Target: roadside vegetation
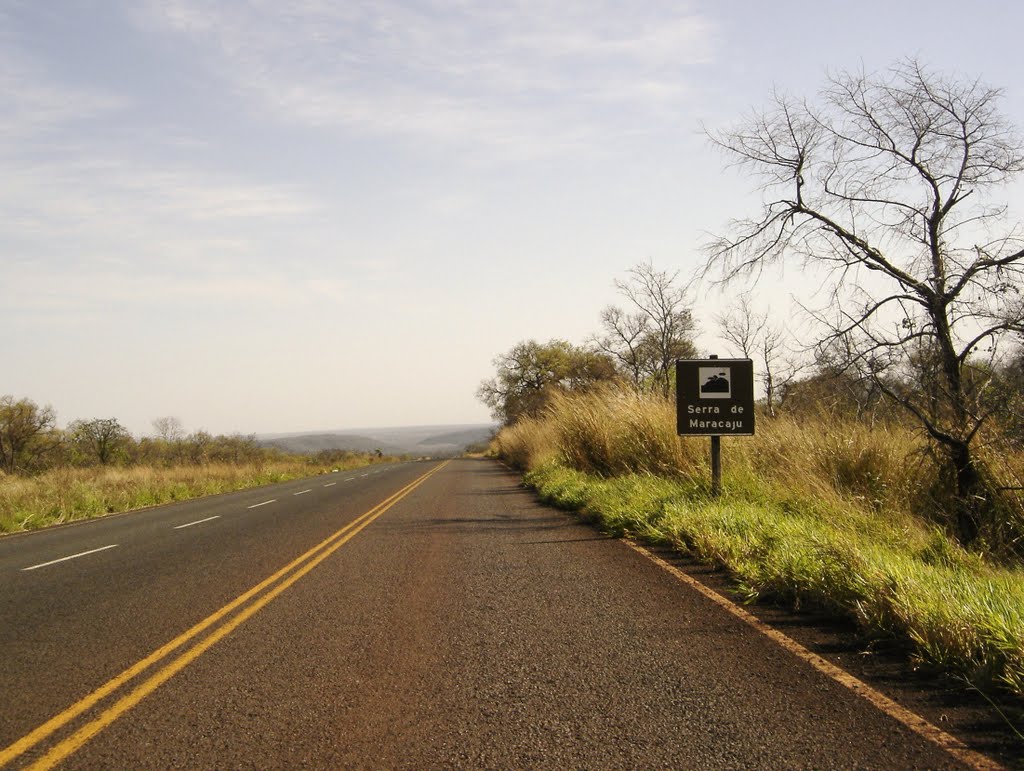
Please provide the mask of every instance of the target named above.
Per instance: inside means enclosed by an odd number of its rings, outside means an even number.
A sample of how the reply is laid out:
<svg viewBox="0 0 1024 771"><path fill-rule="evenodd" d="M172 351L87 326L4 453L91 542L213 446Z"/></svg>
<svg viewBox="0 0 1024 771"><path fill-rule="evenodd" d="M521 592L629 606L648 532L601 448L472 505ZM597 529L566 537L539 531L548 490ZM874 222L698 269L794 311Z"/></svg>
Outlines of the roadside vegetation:
<svg viewBox="0 0 1024 771"><path fill-rule="evenodd" d="M496 376L482 383L478 395L503 424L491 450L521 471L543 498L593 521L609 532L652 540L728 569L742 600L779 602L849 618L865 637L901 640L916 662L958 675L977 687L1024 697L1024 237L995 193L1024 170L1024 141L996 110L1000 92L971 79L943 76L909 59L882 73L844 72L831 76L815 102L776 94L768 107L709 137L731 163L759 182L763 207L708 244L706 265L688 282L645 263L614 284L625 302L600 313L600 331L579 347L562 340L523 342L495 360ZM672 361L697 357L696 330L686 287L730 286L729 310L714 318L718 352L753 359L761 394L756 437L723 438L723 495L711 492L708 440L676 436ZM788 266L818 290L789 310L757 294L758 279L775 266Z"/></svg>
<svg viewBox="0 0 1024 771"><path fill-rule="evenodd" d="M203 431L185 434L178 420L168 417L154 420L154 435L135 439L113 418L74 421L63 430L56 427L56 414L51 407L40 407L30 400L0 397L0 534L36 529L67 522L237 490L394 460L379 453L358 453L328 450L312 455L296 455L260 445L253 435L215 436Z"/></svg>
<svg viewBox="0 0 1024 771"><path fill-rule="evenodd" d="M1007 543L993 549L965 549L929 511L937 511L931 497L938 474L923 441L912 429L896 424L868 426L840 415L787 415L762 420L755 437L724 439L723 496L711 498L707 440L675 436L674 405L660 397L612 388L594 392L554 396L544 414L502 429L495 441L493 451L521 470L545 501L575 512L610 533L671 545L680 551L730 570L741 601L768 601L835 614L854 621L867 641L880 637L902 640L919 663L960 674L979 687L1000 687L1024 697L1024 574ZM1004 459L1004 471L1020 480L1024 452ZM1024 525L1024 511L1011 505L1007 511L1018 533Z"/></svg>

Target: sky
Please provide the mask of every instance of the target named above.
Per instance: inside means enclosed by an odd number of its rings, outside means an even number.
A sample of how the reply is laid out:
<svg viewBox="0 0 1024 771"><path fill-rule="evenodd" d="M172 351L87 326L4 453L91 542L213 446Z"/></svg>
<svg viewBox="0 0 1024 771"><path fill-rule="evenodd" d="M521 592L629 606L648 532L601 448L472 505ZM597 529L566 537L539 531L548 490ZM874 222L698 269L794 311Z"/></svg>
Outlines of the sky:
<svg viewBox="0 0 1024 771"><path fill-rule="evenodd" d="M136 435L152 434L154 418L175 415L189 431L259 433L488 422L488 409L474 396L479 382L494 374L493 358L522 340L561 338L580 344L598 330L600 310L619 299L612 282L643 261L687 279L703 264L702 243L760 205L756 182L727 167L701 129L728 126L768 101L773 89L811 96L831 70L886 68L904 56L1005 89L1002 113L1024 128L1024 67L1018 54L1024 7L1004 2L661 1L630 2L247 0L0 0L0 393L54 406L59 422L113 416ZM729 306L730 295L702 288L693 296L703 351L724 351L709 319ZM786 293L801 275L764 278L754 302L780 317L791 314Z"/></svg>

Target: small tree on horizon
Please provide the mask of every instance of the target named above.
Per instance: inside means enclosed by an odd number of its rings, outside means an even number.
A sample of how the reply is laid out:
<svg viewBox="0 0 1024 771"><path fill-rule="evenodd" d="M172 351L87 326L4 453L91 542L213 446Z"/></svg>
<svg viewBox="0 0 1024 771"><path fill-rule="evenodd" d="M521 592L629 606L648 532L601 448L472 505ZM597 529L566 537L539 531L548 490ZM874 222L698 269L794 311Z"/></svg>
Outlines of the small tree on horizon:
<svg viewBox="0 0 1024 771"><path fill-rule="evenodd" d="M168 443L172 443L180 441L185 435L183 423L180 419L174 416L163 416L155 419L151 423L155 432L156 437Z"/></svg>
<svg viewBox="0 0 1024 771"><path fill-rule="evenodd" d="M722 337L740 356L754 361L756 375L764 390L764 406L769 416L773 418L785 399L790 387L805 368L799 365L788 345L789 335L783 326L771 321L767 312L759 312L754 309L750 293L746 292L741 294L728 310L716 315L715 319Z"/></svg>
<svg viewBox="0 0 1024 771"><path fill-rule="evenodd" d="M614 286L627 301L627 308L610 305L601 312L602 333L593 337L593 344L602 352L612 357L620 369L638 391L653 391L669 399L674 393L674 364L677 359L695 357L696 349L692 337L696 328L685 288L679 285L678 271L672 273L655 269L651 262L638 264L628 271L626 280L615 280Z"/></svg>

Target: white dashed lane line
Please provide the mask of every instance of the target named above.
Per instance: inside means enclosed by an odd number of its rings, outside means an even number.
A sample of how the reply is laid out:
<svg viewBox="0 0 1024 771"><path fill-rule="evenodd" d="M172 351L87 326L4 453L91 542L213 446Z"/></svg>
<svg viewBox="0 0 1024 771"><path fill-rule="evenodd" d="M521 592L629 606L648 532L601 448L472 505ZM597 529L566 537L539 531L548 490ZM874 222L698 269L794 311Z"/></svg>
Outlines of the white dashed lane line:
<svg viewBox="0 0 1024 771"><path fill-rule="evenodd" d="M24 571L30 571L115 548L119 544L108 545L27 567L20 569ZM171 529L183 529L215 520L220 518L220 514L175 526ZM261 507L277 502L277 499L272 499L248 506L247 509L253 509ZM391 469L376 469L371 472L360 474L360 478L364 478ZM293 497L312 492L312 488L293 493ZM346 483L356 481L355 477L339 480ZM323 485L323 487L334 487L339 482L331 482Z"/></svg>
<svg viewBox="0 0 1024 771"><path fill-rule="evenodd" d="M22 571L29 571L63 562L85 556L110 549L114 548L119 544L112 544L106 546L78 553L28 567L22 569Z"/></svg>
<svg viewBox="0 0 1024 771"><path fill-rule="evenodd" d="M182 529L214 520L220 518L219 514L210 517L176 526L172 529Z"/></svg>

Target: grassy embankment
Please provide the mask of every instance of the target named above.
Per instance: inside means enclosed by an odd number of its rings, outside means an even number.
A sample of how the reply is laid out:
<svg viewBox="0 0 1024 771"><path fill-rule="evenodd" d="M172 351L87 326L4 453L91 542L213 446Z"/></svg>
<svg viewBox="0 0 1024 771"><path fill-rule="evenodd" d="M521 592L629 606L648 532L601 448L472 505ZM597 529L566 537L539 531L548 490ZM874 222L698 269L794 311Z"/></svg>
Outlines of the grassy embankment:
<svg viewBox="0 0 1024 771"><path fill-rule="evenodd" d="M325 465L312 463L306 458L285 458L254 463L214 463L165 467L126 467L63 468L28 477L0 475L0 534L41 528L46 526L215 494L234 491L366 465L376 461L394 459L354 455Z"/></svg>
<svg viewBox="0 0 1024 771"><path fill-rule="evenodd" d="M928 516L936 507L930 496L936 473L919 438L911 430L892 426L880 428L822 418L761 420L756 437L723 439L725 494L716 500L708 496L707 439L676 437L673 405L660 401L612 392L556 399L547 416L504 429L495 440L496 452L520 469L545 500L578 513L609 531L673 545L683 551L728 568L744 601L771 600L824 610L853 619L866 636L895 638L906 642L919 662L961 675L980 687L997 687L1024 697L1024 568L992 552L964 550ZM997 472L1009 479L1021 479L1024 457L1002 457ZM1005 539L1007 522L1020 533L1024 518L1019 508L1007 507L1002 532L989 535Z"/></svg>

